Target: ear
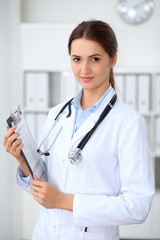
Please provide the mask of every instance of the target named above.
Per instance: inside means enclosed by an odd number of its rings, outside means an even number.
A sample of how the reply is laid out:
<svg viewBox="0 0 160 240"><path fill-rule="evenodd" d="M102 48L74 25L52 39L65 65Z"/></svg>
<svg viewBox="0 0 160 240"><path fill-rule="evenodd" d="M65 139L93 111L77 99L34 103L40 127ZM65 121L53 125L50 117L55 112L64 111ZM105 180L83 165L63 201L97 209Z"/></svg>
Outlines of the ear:
<svg viewBox="0 0 160 240"><path fill-rule="evenodd" d="M112 67L116 64L117 60L117 54L116 52L114 56L111 60L111 67Z"/></svg>

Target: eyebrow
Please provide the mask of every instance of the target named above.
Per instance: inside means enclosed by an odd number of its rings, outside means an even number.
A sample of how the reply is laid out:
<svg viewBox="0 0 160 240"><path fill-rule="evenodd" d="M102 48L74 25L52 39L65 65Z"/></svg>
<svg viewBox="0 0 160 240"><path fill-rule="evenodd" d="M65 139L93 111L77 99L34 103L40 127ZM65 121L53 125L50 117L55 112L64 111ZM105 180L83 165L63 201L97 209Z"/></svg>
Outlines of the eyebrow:
<svg viewBox="0 0 160 240"><path fill-rule="evenodd" d="M92 55L91 55L87 58L90 58L98 56L102 57L102 55L100 54L94 54ZM72 57L82 58L80 56L76 55L72 55Z"/></svg>

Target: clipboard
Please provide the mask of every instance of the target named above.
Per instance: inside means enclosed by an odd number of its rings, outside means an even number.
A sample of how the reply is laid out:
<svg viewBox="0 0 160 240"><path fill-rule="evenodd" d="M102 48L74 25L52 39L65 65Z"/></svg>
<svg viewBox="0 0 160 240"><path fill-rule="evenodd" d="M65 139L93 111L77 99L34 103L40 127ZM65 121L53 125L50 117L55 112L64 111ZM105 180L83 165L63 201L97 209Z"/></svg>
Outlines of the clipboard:
<svg viewBox="0 0 160 240"><path fill-rule="evenodd" d="M20 106L18 106L18 110L13 113L12 113L10 117L6 120L9 127L11 127L15 125L17 125L15 132L17 132L21 135L18 137L22 139L23 146L24 145L21 151L21 153L26 163L32 177L33 179L33 174L36 174L37 176L45 181L47 181L47 172L46 167L42 159L41 155L39 155L37 151L37 147L32 136L26 123L22 113L20 110Z"/></svg>

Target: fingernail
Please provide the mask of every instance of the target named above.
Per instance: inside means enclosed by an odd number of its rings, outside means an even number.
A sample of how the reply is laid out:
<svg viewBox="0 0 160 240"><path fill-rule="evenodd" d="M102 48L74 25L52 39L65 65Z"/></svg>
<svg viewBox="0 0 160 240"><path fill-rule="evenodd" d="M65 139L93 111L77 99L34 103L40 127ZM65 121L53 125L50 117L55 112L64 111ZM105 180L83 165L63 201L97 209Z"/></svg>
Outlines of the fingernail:
<svg viewBox="0 0 160 240"><path fill-rule="evenodd" d="M16 129L17 127L17 125L15 125L14 124L13 129Z"/></svg>

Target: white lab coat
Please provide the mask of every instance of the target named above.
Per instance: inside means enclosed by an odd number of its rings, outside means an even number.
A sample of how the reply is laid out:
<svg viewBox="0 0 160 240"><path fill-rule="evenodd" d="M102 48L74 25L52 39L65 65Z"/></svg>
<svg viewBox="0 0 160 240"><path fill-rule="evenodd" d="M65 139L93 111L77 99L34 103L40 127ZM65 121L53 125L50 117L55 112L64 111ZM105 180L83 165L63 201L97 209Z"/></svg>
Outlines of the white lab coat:
<svg viewBox="0 0 160 240"><path fill-rule="evenodd" d="M148 215L154 193L154 177L148 141L147 130L145 121L141 115L118 100L113 108L94 133L82 151L83 159L78 165L72 165L67 157L70 150L75 148L87 132L93 127L99 116L114 94L113 88L107 95L99 107L86 121L77 131L72 138L73 129L75 118L75 110L72 105L72 113L71 117L67 118L68 108L65 109L55 127L44 143L42 149L45 151L52 142L56 133L61 129L51 150L49 157L43 157L48 171L48 181L65 194L74 194L74 198L73 213L65 210L55 209L47 209L42 207L32 238L34 240L76 240L80 239L101 240L115 240L119 239L119 233L118 226L128 224L137 223L142 223ZM56 115L63 105L58 105L51 110L44 126L41 139L43 140L52 126ZM29 192L29 182L25 186L18 177L19 185ZM88 227L87 232L84 232L84 227Z"/></svg>

